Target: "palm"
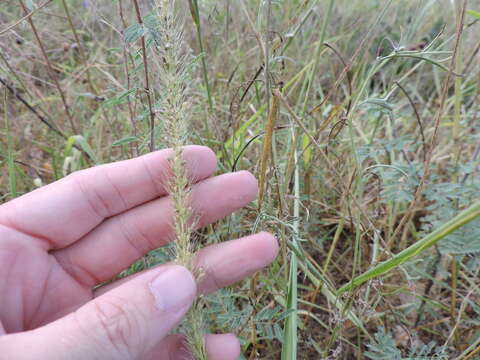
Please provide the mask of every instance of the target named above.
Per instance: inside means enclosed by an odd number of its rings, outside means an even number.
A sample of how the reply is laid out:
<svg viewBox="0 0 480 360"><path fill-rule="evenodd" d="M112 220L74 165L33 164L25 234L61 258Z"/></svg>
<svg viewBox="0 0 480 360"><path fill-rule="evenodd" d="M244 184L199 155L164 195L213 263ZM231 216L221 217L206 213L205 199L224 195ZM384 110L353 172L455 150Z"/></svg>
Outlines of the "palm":
<svg viewBox="0 0 480 360"><path fill-rule="evenodd" d="M36 328L74 311L106 289L94 290L95 286L110 279L149 251L171 241L171 210L164 186L168 171L168 151L160 151L140 158L106 165L80 172L0 206L0 280L0 332L12 333ZM223 217L252 200L256 193L256 183L249 173L242 172L209 178L215 169L215 158L209 149L193 146L184 151L193 183L192 202L201 227ZM197 255L197 262L207 271L199 287L200 292L210 292L245 277L266 264L274 257L277 249L274 239L264 234L259 236L241 239L206 248Z"/></svg>
<svg viewBox="0 0 480 360"><path fill-rule="evenodd" d="M38 327L58 318L88 302L93 296L92 288L76 280L63 268L54 255L48 253L45 249L32 245L32 241L40 244L40 240L8 228L3 227L1 231L2 241L0 245L1 260L0 265L0 273L8 276L3 279L5 286L0 286L0 296L2 303L0 310L0 318L7 333L24 331Z"/></svg>

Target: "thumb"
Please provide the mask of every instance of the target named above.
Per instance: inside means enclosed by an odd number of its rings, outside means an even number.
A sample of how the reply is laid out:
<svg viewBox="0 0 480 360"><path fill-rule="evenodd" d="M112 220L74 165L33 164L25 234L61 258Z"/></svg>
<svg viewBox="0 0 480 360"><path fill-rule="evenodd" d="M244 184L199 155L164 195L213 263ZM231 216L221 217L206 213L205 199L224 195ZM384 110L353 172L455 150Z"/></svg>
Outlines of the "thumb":
<svg viewBox="0 0 480 360"><path fill-rule="evenodd" d="M179 323L192 303L196 293L196 285L192 274L182 266L168 265L150 271L138 276L131 280L94 299L67 316L38 329L32 331L0 337L0 347L3 355L12 352L12 359L37 359L41 358L60 359L137 359L150 350Z"/></svg>

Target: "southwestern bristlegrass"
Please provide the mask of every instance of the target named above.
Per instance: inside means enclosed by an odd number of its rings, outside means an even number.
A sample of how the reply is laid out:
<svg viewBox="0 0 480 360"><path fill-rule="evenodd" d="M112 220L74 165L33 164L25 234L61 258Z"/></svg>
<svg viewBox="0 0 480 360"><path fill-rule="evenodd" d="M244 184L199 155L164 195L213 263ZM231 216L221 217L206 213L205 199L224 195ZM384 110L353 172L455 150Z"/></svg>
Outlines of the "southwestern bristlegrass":
<svg viewBox="0 0 480 360"><path fill-rule="evenodd" d="M189 81L191 69L192 58L183 36L183 19L177 16L175 11L176 1L156 0L155 19L155 27L153 36L155 57L153 58L158 98L155 104L155 112L161 126L162 142L174 150L170 162L172 172L168 185L168 191L171 198L174 211L175 259L177 263L190 269L198 279L201 275L201 270L194 269L193 259L195 247L192 241L192 232L195 225L194 215L191 206L191 179L189 179L182 149L187 144L191 115L191 105L189 93ZM207 359L204 342L205 328L202 311L201 312L203 299L199 299L192 307L187 315L186 338L191 351L195 359L202 360Z"/></svg>

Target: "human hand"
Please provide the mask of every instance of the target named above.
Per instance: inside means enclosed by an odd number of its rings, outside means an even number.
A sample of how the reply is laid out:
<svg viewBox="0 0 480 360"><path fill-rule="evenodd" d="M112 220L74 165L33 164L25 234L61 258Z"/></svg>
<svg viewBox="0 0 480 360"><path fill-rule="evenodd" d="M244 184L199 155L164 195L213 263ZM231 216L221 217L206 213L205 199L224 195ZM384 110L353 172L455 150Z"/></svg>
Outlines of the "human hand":
<svg viewBox="0 0 480 360"><path fill-rule="evenodd" d="M197 253L195 262L205 273L198 284L185 268L172 264L165 264L96 289L97 285L109 280L149 251L166 244L172 237L172 212L164 186L168 171L169 150L162 150L130 160L100 166L76 173L0 206L0 359L185 359L182 335L169 335L170 331L179 323L197 294L207 294L252 274L272 261L278 250L277 242L269 233L262 233L208 247ZM192 188L192 205L200 227L216 221L253 200L257 191L256 180L246 171L211 177L217 165L213 151L201 146L188 146L184 151L188 172L195 183ZM206 346L210 359L237 359L240 350L238 340L232 335L207 335Z"/></svg>

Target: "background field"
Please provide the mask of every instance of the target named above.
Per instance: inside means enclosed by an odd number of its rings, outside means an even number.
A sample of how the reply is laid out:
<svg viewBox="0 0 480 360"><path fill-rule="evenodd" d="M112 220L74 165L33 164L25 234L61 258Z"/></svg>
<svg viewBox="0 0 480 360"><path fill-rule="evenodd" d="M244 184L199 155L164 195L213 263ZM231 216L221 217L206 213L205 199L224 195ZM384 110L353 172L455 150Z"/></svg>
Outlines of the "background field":
<svg viewBox="0 0 480 360"><path fill-rule="evenodd" d="M209 145L219 156L219 173L245 169L257 175L265 195L251 206L198 233L198 242L206 245L266 229L276 234L282 246L277 262L256 277L210 297L208 309L211 331L235 331L240 335L245 358L298 359L480 359L480 222L475 220L436 241L403 264L389 266L388 272L340 295L336 291L348 281L412 245L475 202L480 193L479 155L480 1L419 0L388 1L372 0L310 0L232 1L179 1L178 12L188 46L189 76L185 78L193 108L190 143ZM0 199L6 201L82 168L128 158L150 151L153 137L155 148L162 148L167 136L158 115L152 128L151 113L160 94L155 86L158 75L148 53L156 35L150 0L138 0L142 26L132 0L4 0L0 2ZM128 273L166 261L169 252L161 248L132 266ZM146 92L145 62L149 71Z"/></svg>

